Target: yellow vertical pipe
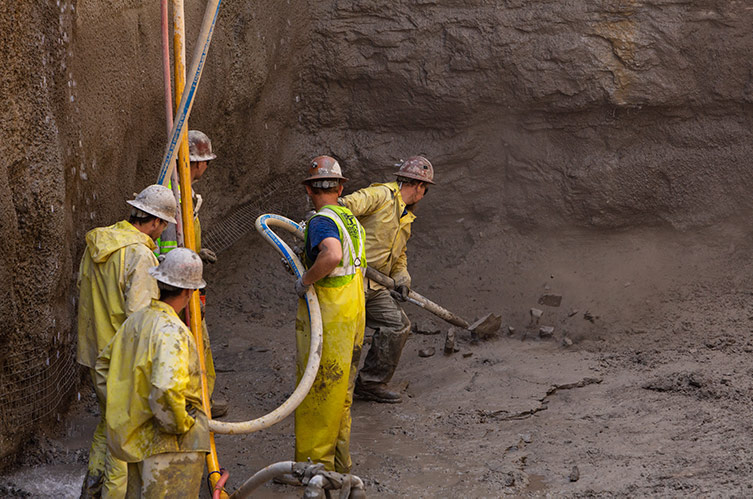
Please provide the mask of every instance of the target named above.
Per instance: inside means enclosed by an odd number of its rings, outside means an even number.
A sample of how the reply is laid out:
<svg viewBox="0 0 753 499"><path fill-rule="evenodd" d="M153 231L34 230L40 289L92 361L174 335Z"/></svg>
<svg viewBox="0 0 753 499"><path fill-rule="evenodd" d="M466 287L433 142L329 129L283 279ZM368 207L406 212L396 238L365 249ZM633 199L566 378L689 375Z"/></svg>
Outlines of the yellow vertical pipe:
<svg viewBox="0 0 753 499"><path fill-rule="evenodd" d="M173 43L175 108L176 114L185 86L186 71L185 40L185 29L183 0L172 0L173 14ZM184 166L189 167L189 155L187 133L189 128L186 125L179 141L178 158L178 167ZM189 222L193 225L193 219ZM196 249L193 245L190 249Z"/></svg>
<svg viewBox="0 0 753 499"><path fill-rule="evenodd" d="M181 197L181 216L183 224L184 246L192 250L196 248L193 218L194 218L187 133L188 127L186 126L180 140L177 165L179 177ZM185 86L185 30L183 0L172 0L174 33L173 40L175 96L176 112ZM192 295L189 304L189 326L194 336L200 362L201 376L202 405L207 418L211 420L211 408L208 389L202 330L199 292L195 291ZM210 432L210 452L207 456L206 460L210 483L213 489L219 479L219 463L215 445L214 434ZM220 497L227 498L227 494L223 492Z"/></svg>
<svg viewBox="0 0 753 499"><path fill-rule="evenodd" d="M211 420L211 410L207 380L207 376L203 342L199 292L195 291L192 295L189 304L189 326L194 336L199 358L201 373L202 406L207 418ZM181 188L181 213L184 229L184 243L186 248L195 249L195 238L193 220L193 206L191 190L190 168L179 161L179 177ZM213 488L220 478L219 471L219 465L214 438L214 433L210 432L210 452L207 456L207 465L210 481ZM225 493L222 497L227 497Z"/></svg>

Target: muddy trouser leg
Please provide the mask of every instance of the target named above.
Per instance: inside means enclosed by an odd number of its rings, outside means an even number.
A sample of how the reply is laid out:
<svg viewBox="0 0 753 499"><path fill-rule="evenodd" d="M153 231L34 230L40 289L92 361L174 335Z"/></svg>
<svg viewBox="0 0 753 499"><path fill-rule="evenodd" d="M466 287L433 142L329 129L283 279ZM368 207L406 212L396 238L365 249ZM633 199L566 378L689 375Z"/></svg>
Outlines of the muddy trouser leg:
<svg viewBox="0 0 753 499"><path fill-rule="evenodd" d="M207 382L209 394L211 398L215 384L216 375L208 330L205 319L202 319L202 328L204 348L205 365L207 374Z"/></svg>
<svg viewBox="0 0 753 499"><path fill-rule="evenodd" d="M335 471L335 456L340 435L343 412L348 396L348 384L353 352L353 340L355 332L352 326L333 323L337 316L337 310L332 310L322 307L322 316L324 327L320 366L313 385L308 394L295 411L295 461L304 462L310 458L312 462L324 464L326 470ZM308 350L311 335L307 309L303 300L299 300L299 308L296 323L297 365L298 382L300 380L308 360Z"/></svg>
<svg viewBox="0 0 753 499"><path fill-rule="evenodd" d="M202 452L180 452L176 453L162 453L151 456L138 463L128 463L128 487L125 498L170 498L183 499L199 497L206 453Z"/></svg>
<svg viewBox="0 0 753 499"><path fill-rule="evenodd" d="M122 497L125 492L126 482L126 463L118 460L111 456L107 448L106 425L106 407L104 401L98 398L100 413L100 420L96 428L92 439L87 470L82 488L81 498L100 497ZM96 384L94 369L90 369L91 380Z"/></svg>
<svg viewBox="0 0 753 499"><path fill-rule="evenodd" d="M105 457L105 470L104 483L102 489L102 499L120 499L124 497L127 486L127 463L117 459L107 450Z"/></svg>
<svg viewBox="0 0 753 499"><path fill-rule="evenodd" d="M100 497L104 478L105 459L106 447L106 428L104 403L98 399L100 411L100 420L93 435L90 450L87 470L82 487L81 498L84 499ZM90 369L92 376L92 380L94 377L94 370Z"/></svg>
<svg viewBox="0 0 753 499"><path fill-rule="evenodd" d="M348 389L340 429L337 440L334 463L336 472L343 473L349 473L352 467L352 463L350 453L351 409L355 385L361 354L364 336L364 330L356 333L349 376Z"/></svg>
<svg viewBox="0 0 753 499"><path fill-rule="evenodd" d="M357 384L367 387L371 385L384 385L390 382L398 365L402 351L410 331L410 321L402 309L392 297L387 289L370 289L366 291L366 326L375 330L363 367L358 376Z"/></svg>
<svg viewBox="0 0 753 499"><path fill-rule="evenodd" d="M143 484L141 475L142 461L137 463L127 463L127 488L125 498L128 499L140 499L142 486Z"/></svg>

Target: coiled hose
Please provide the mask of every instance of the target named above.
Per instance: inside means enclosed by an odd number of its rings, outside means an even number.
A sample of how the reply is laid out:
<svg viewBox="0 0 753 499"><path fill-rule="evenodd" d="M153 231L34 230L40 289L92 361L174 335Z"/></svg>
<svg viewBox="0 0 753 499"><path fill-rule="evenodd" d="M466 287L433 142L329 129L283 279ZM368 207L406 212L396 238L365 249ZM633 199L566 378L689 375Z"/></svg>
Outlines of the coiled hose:
<svg viewBox="0 0 753 499"><path fill-rule="evenodd" d="M254 420L243 422L226 422L215 420L209 420L209 431L220 434L243 434L252 433L269 427L281 421L294 411L307 395L314 382L321 361L323 328L320 309L316 293L312 285L306 293L306 299L311 326L311 338L307 365L300 382L290 397L279 407L270 413ZM297 277L301 276L304 271L302 263L288 245L273 232L269 227L277 227L288 231L302 238L303 233L299 225L286 217L274 214L265 214L258 217L255 224L258 231L284 258Z"/></svg>

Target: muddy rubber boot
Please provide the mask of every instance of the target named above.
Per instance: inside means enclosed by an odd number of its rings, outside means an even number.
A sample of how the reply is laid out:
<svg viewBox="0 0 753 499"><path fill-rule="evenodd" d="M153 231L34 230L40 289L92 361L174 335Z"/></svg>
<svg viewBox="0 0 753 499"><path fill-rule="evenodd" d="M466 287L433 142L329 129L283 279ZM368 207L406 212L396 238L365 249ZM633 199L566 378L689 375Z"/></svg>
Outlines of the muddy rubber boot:
<svg viewBox="0 0 753 499"><path fill-rule="evenodd" d="M210 399L211 409L211 415L212 419L216 419L220 418L224 416L228 413L229 408L229 404L227 400L222 395L218 395Z"/></svg>
<svg viewBox="0 0 753 499"><path fill-rule="evenodd" d="M354 391L354 396L362 400L373 401L381 403L402 403L402 396L398 393L387 389L385 385L380 384L368 385L356 384Z"/></svg>

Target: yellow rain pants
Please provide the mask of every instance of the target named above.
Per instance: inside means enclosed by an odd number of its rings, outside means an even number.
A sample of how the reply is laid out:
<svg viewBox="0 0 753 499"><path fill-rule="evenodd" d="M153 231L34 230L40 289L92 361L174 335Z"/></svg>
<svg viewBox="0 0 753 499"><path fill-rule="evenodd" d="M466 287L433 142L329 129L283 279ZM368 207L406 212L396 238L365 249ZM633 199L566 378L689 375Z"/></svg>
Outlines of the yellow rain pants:
<svg viewBox="0 0 753 499"><path fill-rule="evenodd" d="M86 247L79 269L78 283L79 293L77 361L93 372L98 354L107 345L126 318L158 296L156 281L146 271L158 263L152 252L156 246L149 236L141 232L127 221L121 221L111 226L96 228L86 234ZM93 436L87 471L82 490L82 497L98 497L103 486L105 496L121 497L125 492L127 465L107 455L105 427L105 401L100 397L100 421Z"/></svg>
<svg viewBox="0 0 753 499"><path fill-rule="evenodd" d="M351 422L350 411L358 359L363 341L365 325L363 281L360 269L352 281L341 287L331 288L314 285L320 305L323 324L323 345L320 367L313 385L307 396L295 411L296 461L303 462L310 458L314 463L323 463L328 471L349 472L351 465L349 449ZM310 321L305 300L299 300L296 323L297 355L297 373L299 382L307 363L310 340Z"/></svg>
<svg viewBox="0 0 753 499"><path fill-rule="evenodd" d="M180 452L176 453L162 453L151 456L138 463L128 463L128 483L126 499L159 498L167 498L186 499L199 497L206 454L195 452Z"/></svg>

